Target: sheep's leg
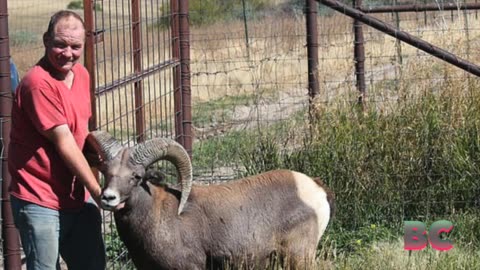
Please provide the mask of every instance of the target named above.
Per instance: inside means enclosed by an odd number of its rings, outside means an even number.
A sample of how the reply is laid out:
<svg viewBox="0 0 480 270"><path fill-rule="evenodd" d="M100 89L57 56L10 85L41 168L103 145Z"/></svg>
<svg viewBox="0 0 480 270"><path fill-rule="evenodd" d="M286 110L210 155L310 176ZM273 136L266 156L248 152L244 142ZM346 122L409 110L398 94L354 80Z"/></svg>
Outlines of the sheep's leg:
<svg viewBox="0 0 480 270"><path fill-rule="evenodd" d="M281 254L283 258L283 264L286 269L295 270L311 269L315 269L315 257L316 253L317 243L315 235L316 235L313 225L307 223L301 228L296 228L296 230L291 232L284 240L281 250ZM306 239L304 235L310 235L315 236L307 239Z"/></svg>
<svg viewBox="0 0 480 270"><path fill-rule="evenodd" d="M278 261L281 265L282 269L291 270L308 270L315 269L315 249L308 249L304 247L298 247L298 245L295 249L291 247L284 251Z"/></svg>
<svg viewBox="0 0 480 270"><path fill-rule="evenodd" d="M231 259L226 256L217 256L207 255L206 258L206 265L205 269L208 270L214 270L231 269L231 265L232 265Z"/></svg>
<svg viewBox="0 0 480 270"><path fill-rule="evenodd" d="M300 254L293 254L289 256L287 256L285 268L291 270L308 270L315 269L315 259L314 261L315 256L311 254L307 254L304 253Z"/></svg>
<svg viewBox="0 0 480 270"><path fill-rule="evenodd" d="M313 242L307 243L303 242L300 240L295 240L288 242L288 245L283 247L281 251L281 256L283 263L282 263L285 268L291 270L305 270L315 269L315 258L317 243ZM297 239L301 239L305 241L305 238L295 238Z"/></svg>

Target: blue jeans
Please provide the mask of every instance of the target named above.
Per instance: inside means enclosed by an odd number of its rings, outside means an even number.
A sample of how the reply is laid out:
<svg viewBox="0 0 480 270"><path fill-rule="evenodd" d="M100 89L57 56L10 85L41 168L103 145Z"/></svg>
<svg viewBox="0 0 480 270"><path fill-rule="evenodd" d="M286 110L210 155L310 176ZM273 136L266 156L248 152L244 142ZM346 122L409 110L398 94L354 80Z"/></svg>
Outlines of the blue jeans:
<svg viewBox="0 0 480 270"><path fill-rule="evenodd" d="M99 210L93 201L86 203L83 209L76 211L59 211L47 208L21 200L11 195L11 203L15 224L19 231L23 248L26 258L27 270L51 270L60 269L59 260L59 253L67 265L69 270L104 270L106 266L105 251L101 228L101 215Z"/></svg>

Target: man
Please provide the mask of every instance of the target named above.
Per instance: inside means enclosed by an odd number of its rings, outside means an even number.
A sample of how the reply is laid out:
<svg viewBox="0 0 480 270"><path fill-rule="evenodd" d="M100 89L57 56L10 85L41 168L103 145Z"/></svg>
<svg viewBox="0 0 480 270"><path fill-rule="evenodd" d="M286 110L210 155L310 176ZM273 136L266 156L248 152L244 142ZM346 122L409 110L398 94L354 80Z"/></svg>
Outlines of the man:
<svg viewBox="0 0 480 270"><path fill-rule="evenodd" d="M88 71L78 61L83 52L85 39L85 29L83 21L76 13L69 11L59 11L52 16L43 38L46 53L39 61L24 77L17 88L12 108L12 117L11 138L8 157L8 165L12 180L10 191L14 220L20 234L28 270L55 269L59 266L59 255L63 258L70 270L93 270L105 268L105 253L101 230L101 216L98 208L93 200L98 202L101 192L101 187L82 153L83 148L88 132L88 121L91 115Z"/></svg>

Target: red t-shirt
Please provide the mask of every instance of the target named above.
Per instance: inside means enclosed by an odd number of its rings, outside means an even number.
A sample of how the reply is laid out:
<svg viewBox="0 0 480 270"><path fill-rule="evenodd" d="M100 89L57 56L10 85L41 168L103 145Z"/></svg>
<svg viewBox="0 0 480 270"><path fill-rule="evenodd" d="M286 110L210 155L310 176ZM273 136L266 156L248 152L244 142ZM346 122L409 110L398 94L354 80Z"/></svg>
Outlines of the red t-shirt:
<svg viewBox="0 0 480 270"><path fill-rule="evenodd" d="M67 88L64 83L53 78L45 69L40 62L32 68L21 81L16 91L12 109L12 123L8 159L8 166L12 179L10 190L12 196L46 207L59 210L80 209L89 195L83 185L71 172L60 157L54 145L46 138L38 130L48 130L56 126L67 124L81 150L88 134L88 121L91 115L89 83L89 75L86 69L80 64L75 64L72 70L75 76L71 89Z"/></svg>

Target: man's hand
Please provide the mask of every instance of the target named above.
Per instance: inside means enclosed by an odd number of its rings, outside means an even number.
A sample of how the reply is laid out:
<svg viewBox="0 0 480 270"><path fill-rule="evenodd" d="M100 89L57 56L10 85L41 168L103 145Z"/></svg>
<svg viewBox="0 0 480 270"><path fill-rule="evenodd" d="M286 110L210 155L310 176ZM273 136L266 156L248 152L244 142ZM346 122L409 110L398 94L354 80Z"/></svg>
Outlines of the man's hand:
<svg viewBox="0 0 480 270"><path fill-rule="evenodd" d="M101 208L101 193L102 195L101 187L99 190L94 193L96 194L90 193L93 199L99 208Z"/></svg>
<svg viewBox="0 0 480 270"><path fill-rule="evenodd" d="M74 138L67 125L60 125L42 133L46 137L54 144L60 156L70 170L83 184L100 207L102 189L101 188L97 178L92 171L90 166L82 150L78 146Z"/></svg>

